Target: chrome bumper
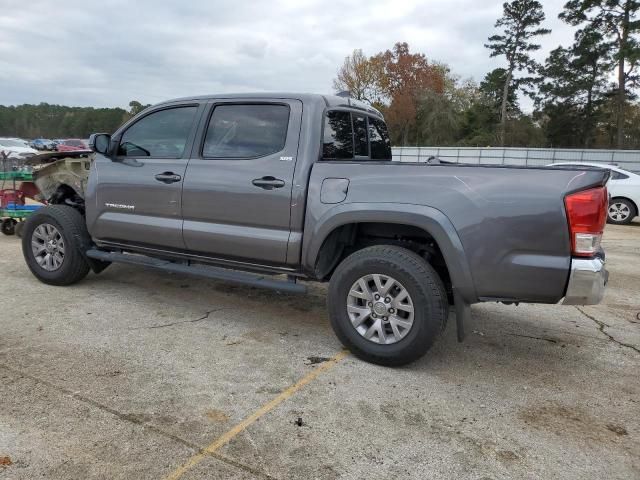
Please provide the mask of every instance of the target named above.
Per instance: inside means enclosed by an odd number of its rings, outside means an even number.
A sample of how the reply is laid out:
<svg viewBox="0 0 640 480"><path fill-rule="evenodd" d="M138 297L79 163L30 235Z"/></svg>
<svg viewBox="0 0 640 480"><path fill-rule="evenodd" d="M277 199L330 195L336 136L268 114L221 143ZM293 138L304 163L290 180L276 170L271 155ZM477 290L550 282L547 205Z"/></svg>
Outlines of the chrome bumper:
<svg viewBox="0 0 640 480"><path fill-rule="evenodd" d="M608 278L608 272L605 267L605 263L603 259L597 257L590 259L583 259L573 258L571 262L571 271L566 294L562 303L565 305L589 305L598 304L603 298Z"/></svg>

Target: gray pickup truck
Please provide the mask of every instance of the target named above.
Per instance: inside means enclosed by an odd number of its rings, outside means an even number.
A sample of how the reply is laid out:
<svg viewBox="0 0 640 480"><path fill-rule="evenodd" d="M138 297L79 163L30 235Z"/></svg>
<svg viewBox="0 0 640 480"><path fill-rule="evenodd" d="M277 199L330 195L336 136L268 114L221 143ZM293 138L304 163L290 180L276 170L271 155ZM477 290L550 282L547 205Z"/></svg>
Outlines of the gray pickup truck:
<svg viewBox="0 0 640 480"><path fill-rule="evenodd" d="M39 280L52 285L68 285L82 280L92 269L96 274L115 261L290 292L305 292L306 286L297 280L328 281L328 308L330 321L339 339L359 358L385 365L402 365L423 356L446 325L450 304L455 308L458 337L462 340L471 305L477 302L595 304L602 299L607 278L600 241L606 219L608 170L585 168L522 168L516 167L402 163L392 161L390 142L382 115L372 107L350 98L305 94L245 94L181 98L156 105L137 115L112 134L92 135L90 151L40 165L34 176L47 205L30 217L23 229L23 251L28 267Z"/></svg>

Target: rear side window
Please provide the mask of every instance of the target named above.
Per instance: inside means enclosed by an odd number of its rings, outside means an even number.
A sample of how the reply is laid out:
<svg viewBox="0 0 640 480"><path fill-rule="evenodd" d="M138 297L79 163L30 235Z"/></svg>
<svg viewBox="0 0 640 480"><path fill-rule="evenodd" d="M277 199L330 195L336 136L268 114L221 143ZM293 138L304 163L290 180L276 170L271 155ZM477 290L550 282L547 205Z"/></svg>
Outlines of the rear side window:
<svg viewBox="0 0 640 480"><path fill-rule="evenodd" d="M383 121L370 117L369 118L369 133L371 153L371 159L378 160L388 160L392 158L391 144L386 125Z"/></svg>
<svg viewBox="0 0 640 480"><path fill-rule="evenodd" d="M242 104L216 106L211 117L205 139L202 156L212 158L254 158L273 154L282 150L285 146L289 117L289 107L285 105L261 104L249 105Z"/></svg>
<svg viewBox="0 0 640 480"><path fill-rule="evenodd" d="M391 146L386 126L382 120L358 112L338 111L328 111L325 117L322 158L330 160L386 160L392 160Z"/></svg>
<svg viewBox="0 0 640 480"><path fill-rule="evenodd" d="M185 147L193 122L197 108L192 106L159 110L144 117L128 128L122 136L118 150L118 155L122 156L139 157L171 158L181 158L184 152Z"/></svg>
<svg viewBox="0 0 640 480"><path fill-rule="evenodd" d="M325 118L323 146L323 158L330 159L353 159L353 134L350 113L345 111L329 111Z"/></svg>

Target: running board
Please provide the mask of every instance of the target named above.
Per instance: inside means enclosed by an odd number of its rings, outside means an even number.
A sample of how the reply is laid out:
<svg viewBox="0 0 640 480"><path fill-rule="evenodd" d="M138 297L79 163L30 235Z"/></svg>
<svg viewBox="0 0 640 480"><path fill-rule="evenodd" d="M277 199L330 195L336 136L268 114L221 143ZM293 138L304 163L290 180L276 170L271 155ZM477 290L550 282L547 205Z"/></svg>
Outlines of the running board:
<svg viewBox="0 0 640 480"><path fill-rule="evenodd" d="M290 293L306 293L306 286L290 281L276 280L267 275L261 275L210 266L196 265L188 265L136 254L127 254L91 249L86 252L86 257L107 262L130 264L155 268L171 272L192 275L238 284Z"/></svg>

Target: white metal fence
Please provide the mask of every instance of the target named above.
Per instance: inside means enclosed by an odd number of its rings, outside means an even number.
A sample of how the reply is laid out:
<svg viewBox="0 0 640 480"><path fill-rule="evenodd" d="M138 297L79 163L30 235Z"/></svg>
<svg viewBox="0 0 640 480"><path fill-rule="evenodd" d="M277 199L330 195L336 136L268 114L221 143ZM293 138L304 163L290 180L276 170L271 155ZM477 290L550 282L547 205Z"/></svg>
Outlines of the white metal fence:
<svg viewBox="0 0 640 480"><path fill-rule="evenodd" d="M429 157L434 156L444 160L453 161L458 163L542 166L559 162L593 162L616 165L625 170L640 172L640 150L559 149L547 148L499 148L488 147L484 148L464 147L393 147L393 159L397 161L410 162L425 162Z"/></svg>

